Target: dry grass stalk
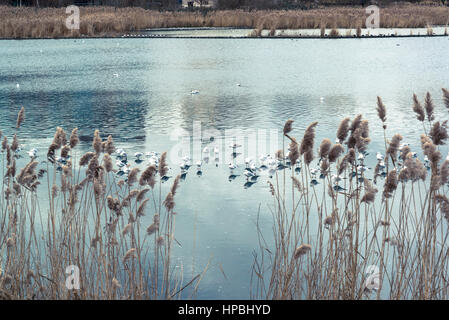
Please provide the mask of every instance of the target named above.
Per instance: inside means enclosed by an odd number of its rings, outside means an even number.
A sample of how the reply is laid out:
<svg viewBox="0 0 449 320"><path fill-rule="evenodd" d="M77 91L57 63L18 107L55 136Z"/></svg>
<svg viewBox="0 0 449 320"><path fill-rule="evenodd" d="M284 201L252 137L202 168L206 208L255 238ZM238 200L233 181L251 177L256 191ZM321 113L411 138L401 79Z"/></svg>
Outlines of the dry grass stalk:
<svg viewBox="0 0 449 320"><path fill-rule="evenodd" d="M3 141L4 159L3 193L0 197L0 234L5 236L0 238L0 298L6 298L6 291L10 296L22 299L120 299L124 298L143 299L178 298L189 290L178 290L183 281L170 260L174 238L174 217L175 195L179 187L179 178L171 188L166 209L149 190L161 193L161 183L156 185L157 168L152 167L140 175L138 168L132 168L125 178L115 174L110 154L102 151L114 152L112 137L102 142L98 129L94 134L93 150L82 155L78 163L70 161L75 157L75 147L79 144L78 129L73 130L68 141L64 130L58 127L48 151L48 158L54 160L46 163L32 159L21 167L16 167L16 159L19 151L17 134L13 139L10 147L5 136ZM77 294L58 284L66 280L65 266L79 265L82 288ZM154 225L146 230L141 228L143 218L150 205L159 213L154 216ZM199 279L187 284L193 296L199 283ZM18 115L17 128L25 121L23 108ZM66 161L62 164L55 160L59 148ZM129 187L143 177L145 183L133 190ZM144 187L149 183L154 189ZM147 237L152 233L156 237Z"/></svg>
<svg viewBox="0 0 449 320"><path fill-rule="evenodd" d="M329 148L329 141L325 138L319 148L320 159L317 164L322 172L319 180L316 173L304 169L291 177L291 186L283 181L282 175L276 175L276 184L269 183L274 205L270 207L273 217L273 240L269 242L263 229L257 224L260 240L260 248L254 260L251 297L269 299L362 299L366 298L389 299L448 299L449 293L444 289L448 275L447 266L443 261L449 258L449 248L446 239L449 235L449 201L447 194L449 175L449 159L443 159L441 151L447 140L446 121L441 117L428 95L425 108L421 107L415 95L414 108L420 123L429 121L429 136L425 133L419 138L425 158L422 162L407 144L401 145L403 138L400 134L395 134L389 143L385 138L385 158L379 156L373 176L365 164L368 149L368 122L358 115L351 122L349 118L343 120L337 133L339 143ZM386 109L378 98L377 112L380 121L369 126L386 130ZM366 290L367 274L375 277L376 290ZM378 189L382 188L382 197L376 197ZM337 162L338 157L346 150L345 156Z"/></svg>
<svg viewBox="0 0 449 320"><path fill-rule="evenodd" d="M336 28L359 29L366 19L366 14L364 8L338 7L303 10L224 10L203 12L182 12L147 10L140 8L84 7L80 8L81 21L80 30L68 30L65 26L65 20L66 16L64 8L48 8L14 7L0 6L0 38L52 38L88 36L115 36L149 28L194 27L236 27L253 29L252 36L261 36L262 29L269 30L296 29L307 29L314 28L323 30L323 26L330 25L335 26L329 36L337 36ZM447 25L449 12L449 8L442 6L425 6L408 4L410 5L393 5L382 8L380 27L385 28L425 28L431 25Z"/></svg>

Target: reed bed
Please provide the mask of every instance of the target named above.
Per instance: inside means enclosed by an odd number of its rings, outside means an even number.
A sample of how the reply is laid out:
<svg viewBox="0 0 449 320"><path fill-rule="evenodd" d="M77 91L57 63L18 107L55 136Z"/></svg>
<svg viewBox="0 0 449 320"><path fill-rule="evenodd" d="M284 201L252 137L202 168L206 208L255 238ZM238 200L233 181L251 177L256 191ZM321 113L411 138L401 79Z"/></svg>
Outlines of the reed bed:
<svg viewBox="0 0 449 320"><path fill-rule="evenodd" d="M401 135L388 127L387 109L380 97L377 102L378 126L384 133L384 150L376 155L377 163L371 172L365 162L370 142L368 121L359 116L343 119L336 133L337 142L333 143L333 139L324 139L319 146L317 158L314 144L316 121L308 126L301 141L292 136L293 123L290 119L284 126L284 140L288 147L287 157L279 156L293 169L277 173L273 181L268 182L273 202L269 207L272 217L272 231L262 228L259 217L257 225L260 248L255 251L251 282L251 297L267 299L448 299L449 253L449 197L449 157L442 153L448 138L449 91L443 88L443 101L446 108L437 108L428 92L423 102L414 94L410 110L416 114L417 124L422 127L422 135L416 139L422 150L412 150ZM283 155L284 149L277 153Z"/></svg>
<svg viewBox="0 0 449 320"><path fill-rule="evenodd" d="M342 120L336 132L336 141L325 138L316 149L315 132L318 122L311 123L304 132L302 140L294 138L294 121L288 120L283 129L283 147L276 155L283 167L268 182L272 200L268 207L272 216L272 230L265 230L258 221L259 248L255 251L251 275L251 298L276 299L447 299L449 295L448 285L449 259L448 231L449 215L449 156L443 155L448 138L449 90L442 89L444 108L437 108L428 92L422 101L414 94L410 110L414 112L423 134L416 138L421 150L412 150L402 136L389 128L387 108L379 96L376 109L384 137L383 151L376 155L377 163L371 172L366 161L370 148L370 124L360 115ZM175 237L176 203L180 177L174 179L168 191L163 193L162 182L168 170L165 153L141 172L136 168L128 170L126 179L116 177L111 155L117 153L111 136L103 141L98 130L94 132L91 152L77 153L78 130L74 129L69 136L58 126L44 162L37 160L30 150L30 159L20 168L16 167L21 154L19 139L20 127L26 117L23 107L18 114L15 133L10 139L2 137L1 154L3 182L0 198L0 299L173 299L194 297L206 269L188 279L183 278L184 273L173 266L172 251L178 243ZM79 267L80 289L69 290L66 283L72 266ZM150 222L144 223L144 217L150 218Z"/></svg>
<svg viewBox="0 0 449 320"><path fill-rule="evenodd" d="M197 11L193 12L183 11L171 11L163 12L138 8L90 7L80 7L80 30L68 30L65 26L65 20L68 16L65 12L65 8L47 8L39 9L33 8L0 6L0 38L42 38L119 36L127 33L149 28L202 27L228 27L251 28L257 30L270 30L295 29L346 28L356 29L364 26L367 15L364 8L346 7L322 8L307 10L256 10L252 11L238 10ZM439 6L411 5L388 6L381 9L380 27L387 28L415 28L436 25L447 25L449 21L449 7Z"/></svg>
<svg viewBox="0 0 449 320"><path fill-rule="evenodd" d="M168 193L162 192L161 181L167 172L166 153L162 154L157 165L152 164L140 173L138 168L132 169L122 178L116 175L111 156L115 150L112 137L102 140L99 131L95 131L91 151L80 155L77 151L78 130L74 129L69 137L59 126L49 147L46 161L39 160L30 150L30 160L21 169L15 166L20 155L19 140L20 125L25 120L25 111L22 107L17 119L16 132L10 141L4 136L2 141L1 154L3 182L1 187L0 210L0 299L171 299L194 297L204 271L189 279L183 279L182 266L176 270L171 258L173 247L178 243L175 237L175 200L179 185L179 176L174 179ZM68 276L75 270L72 266L79 267L79 287L69 287L77 282ZM145 215L148 219L143 221Z"/></svg>

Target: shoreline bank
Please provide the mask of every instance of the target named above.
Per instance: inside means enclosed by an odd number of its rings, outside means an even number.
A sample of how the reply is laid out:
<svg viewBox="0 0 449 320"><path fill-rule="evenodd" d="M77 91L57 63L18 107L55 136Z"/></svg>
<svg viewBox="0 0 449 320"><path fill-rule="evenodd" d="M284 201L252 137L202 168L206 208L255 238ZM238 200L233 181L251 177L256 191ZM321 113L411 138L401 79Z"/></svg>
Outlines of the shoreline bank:
<svg viewBox="0 0 449 320"><path fill-rule="evenodd" d="M233 10L217 10L204 13L198 12L162 12L137 8L91 7L80 7L80 23L79 30L70 30L64 25L68 16L65 12L65 8L47 8L43 9L10 7L0 6L0 39L88 38L113 38L144 33L150 30L170 29L173 37L205 37L218 38L234 36L229 34L173 35L173 30L189 28L204 28L203 33L224 28L231 30L249 30L250 34L238 34L239 37L293 37L297 38L324 37L333 29L342 30L337 36L333 33L333 37L353 37L353 33L361 37L387 36L387 33L381 34L363 32L367 16L364 8L349 7L323 8L307 10L265 10L255 11ZM410 37L410 30L420 29L418 36L433 34L435 26L443 29L434 35L448 33L446 29L449 24L449 6L402 5L380 8L380 29L408 30ZM323 36L322 29L326 30Z"/></svg>
<svg viewBox="0 0 449 320"><path fill-rule="evenodd" d="M198 29L180 28L158 29L143 30L136 33L129 33L113 35L83 36L60 37L30 38L4 38L0 37L0 40L73 40L100 39L121 39L125 38L130 39L334 39L367 39L390 38L448 37L448 31L446 27L440 27L429 34L422 28L386 29L382 28L378 29L361 29L361 34L357 36L357 30L351 29L338 29L338 34L331 35L332 29L326 29L325 34L320 36L321 29L315 29L276 30L273 35L271 30L262 30L259 35L254 35L254 30L250 29L228 28L209 28Z"/></svg>

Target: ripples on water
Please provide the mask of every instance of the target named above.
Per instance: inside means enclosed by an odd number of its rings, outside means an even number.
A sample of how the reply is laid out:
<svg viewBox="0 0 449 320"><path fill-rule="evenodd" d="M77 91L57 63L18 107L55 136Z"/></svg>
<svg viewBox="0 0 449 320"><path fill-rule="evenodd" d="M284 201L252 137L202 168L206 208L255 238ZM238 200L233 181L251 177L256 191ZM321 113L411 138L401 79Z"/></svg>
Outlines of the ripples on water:
<svg viewBox="0 0 449 320"><path fill-rule="evenodd" d="M180 128L191 131L194 121L201 121L202 129L216 129L222 132L227 129L281 129L288 118L295 119L293 135L300 137L305 127L312 121L318 121L316 145L324 137L335 139L336 128L342 118L362 113L370 122L371 136L371 161L383 144L381 126L375 111L376 96L380 95L387 107L388 137L398 132L418 151L420 128L411 111L413 92L423 99L427 90L431 93L437 106L437 115L447 114L442 105L440 88L449 86L449 66L441 61L449 50L448 38L425 38L391 39L305 40L287 39L274 41L255 39L142 39L2 41L0 48L0 128L11 137L19 107L26 107L26 120L21 129L21 142L26 151L37 145L44 155L57 125L69 131L77 126L84 141L81 148L88 149L94 129L99 128L104 136L112 134L118 147L125 148L131 154L136 151L168 151L175 142L169 140L169 134ZM183 183L178 199L177 238L184 246L175 253L185 267L199 270L212 258L212 266L203 281L199 298L247 298L252 251L258 244L254 223L260 203L264 222L268 227L271 220L265 202L268 192L264 180L244 191L244 178L229 182L227 165L218 167L212 166L205 167L203 177L199 178L192 172ZM199 90L199 94L191 95L191 90ZM220 264L226 275L226 279L219 269Z"/></svg>

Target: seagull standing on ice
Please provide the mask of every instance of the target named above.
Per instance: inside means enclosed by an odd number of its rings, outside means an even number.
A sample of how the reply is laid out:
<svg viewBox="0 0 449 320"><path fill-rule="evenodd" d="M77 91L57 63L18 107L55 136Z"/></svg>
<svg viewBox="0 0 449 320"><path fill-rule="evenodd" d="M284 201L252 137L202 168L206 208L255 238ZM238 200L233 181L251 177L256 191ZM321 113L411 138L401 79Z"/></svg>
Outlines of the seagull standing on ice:
<svg viewBox="0 0 449 320"><path fill-rule="evenodd" d="M200 160L196 162L197 172L197 176L200 176L198 177L202 176L202 161Z"/></svg>
<svg viewBox="0 0 449 320"><path fill-rule="evenodd" d="M124 162L128 161L127 160L127 156L126 152L122 149L118 149L117 151L116 149L117 158Z"/></svg>
<svg viewBox="0 0 449 320"><path fill-rule="evenodd" d="M210 153L209 152L209 148L207 147L206 146L203 150L203 159L206 164L209 162L209 157Z"/></svg>
<svg viewBox="0 0 449 320"><path fill-rule="evenodd" d="M358 156L358 160L362 162L364 159L365 157L361 152Z"/></svg>
<svg viewBox="0 0 449 320"><path fill-rule="evenodd" d="M180 165L180 167L182 171L186 171L190 168L191 164L190 159L188 156L184 156L186 157L183 157L182 161L183 161Z"/></svg>
<svg viewBox="0 0 449 320"><path fill-rule="evenodd" d="M37 152L39 151L35 148L31 149L28 153L28 155L29 155L31 159L35 159L37 156Z"/></svg>
<svg viewBox="0 0 449 320"><path fill-rule="evenodd" d="M379 152L377 152L376 157L376 158L379 162L384 160L384 156Z"/></svg>
<svg viewBox="0 0 449 320"><path fill-rule="evenodd" d="M143 162L142 157L145 155L141 152L136 152L134 155L136 159L135 161L136 163L140 163Z"/></svg>
<svg viewBox="0 0 449 320"><path fill-rule="evenodd" d="M214 147L214 155L216 166L217 167L218 167L219 159L219 149L216 145L216 147Z"/></svg>
<svg viewBox="0 0 449 320"><path fill-rule="evenodd" d="M245 161L246 168L250 168L249 167L253 160L249 157L247 158L245 158L244 163Z"/></svg>
<svg viewBox="0 0 449 320"><path fill-rule="evenodd" d="M245 169L244 173L243 173L246 178L247 176L247 179L252 179L257 178L257 174L253 171L251 169L247 168L248 169Z"/></svg>
<svg viewBox="0 0 449 320"><path fill-rule="evenodd" d="M157 168L158 168L159 160L158 156L154 154L152 154L149 158L149 165L153 165Z"/></svg>
<svg viewBox="0 0 449 320"><path fill-rule="evenodd" d="M230 172L230 176L229 174L228 181L230 182L236 178L237 176L238 175L234 174L234 170L238 167L237 166L235 163L231 162L230 161L228 168L229 166Z"/></svg>

